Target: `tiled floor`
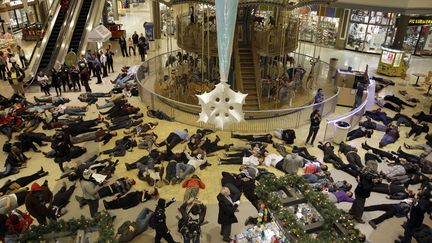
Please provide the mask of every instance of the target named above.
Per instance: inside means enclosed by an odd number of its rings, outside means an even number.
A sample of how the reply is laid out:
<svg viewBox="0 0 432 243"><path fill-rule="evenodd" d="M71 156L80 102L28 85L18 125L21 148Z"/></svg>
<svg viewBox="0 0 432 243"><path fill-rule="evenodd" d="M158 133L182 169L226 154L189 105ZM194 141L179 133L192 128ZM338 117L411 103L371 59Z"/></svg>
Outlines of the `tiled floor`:
<svg viewBox="0 0 432 243"><path fill-rule="evenodd" d="M209 223L203 227L202 242L221 242L217 220L217 208L216 195L220 189L220 172L225 171L237 172L238 166L218 166L214 157L209 159L212 166L197 172L207 186L205 190L200 190L199 197L208 207L207 219ZM323 48L320 53L322 60L328 60L332 57L338 58L341 66L351 66L355 69L364 69L365 65L369 63L371 74L375 72L379 56L369 55L343 50L327 49ZM367 235L369 241L383 243L392 242L402 231L401 224L404 219L391 219L381 224L376 231L366 224L357 226ZM32 152L27 154L32 158L26 168L22 169L20 175L28 175L42 166L51 173L45 178L39 180L40 183L46 178L49 182L50 187L55 193L61 185L61 181L56 180L60 174L58 167L52 160L46 159L39 153ZM410 94L422 100L415 109L405 109L403 113L409 115L421 110L426 111L431 103L430 99L419 94L425 91L420 91L398 79L394 79L398 85L386 89L383 94L397 93L398 90L406 89ZM136 29L139 34L142 30L142 23L150 20L149 12L145 10L125 10L132 13L120 18L129 35ZM128 210L116 210L110 211L118 217L115 222L116 228L125 220L133 220L143 207L154 208L155 202L151 201ZM146 154L144 151L136 149L120 159L120 163L116 171L116 177L130 176L136 179L136 171L126 171L124 165L125 161L129 163ZM233 226L233 234L241 232L244 228L243 223L246 218L253 210L250 203L243 197L238 214L239 223ZM411 63L411 68L409 72L427 72L432 66L432 58L426 58L414 57ZM167 209L168 224L176 240L180 242L181 238L176 229L177 225L176 215L179 202ZM161 197L166 198L176 197L181 202L185 190L178 185L164 186L160 191ZM175 122L171 123L159 121L159 125L155 131L161 139L168 135L173 129L185 128L185 126ZM76 202L73 198L67 208L69 212L64 216L65 220L82 214L89 215L87 206L80 210ZM116 71L125 65L135 65L140 63L139 58L135 57L123 58L118 51L114 60ZM152 42L152 48L147 56L151 57L166 51L167 39L163 40ZM112 141L104 146L91 142L84 144L89 150L85 157L95 154L102 150L112 147L114 142ZM94 84L94 78L91 85L94 92L109 90L111 86L110 79L114 79L117 74L110 74L101 85ZM418 141L406 140L403 136L408 129L401 126L401 137L397 143L388 146L385 150L396 150L403 142L416 143L424 143L423 137ZM386 199L382 194L372 193L371 197L367 200L366 205L395 202ZM335 170L331 170L335 180L347 180L355 185L355 179L342 172ZM296 145L303 145L305 136L308 130L308 125L296 130L297 136ZM150 242L154 235L154 230L149 230L134 240L134 242ZM231 139L229 133L218 131L217 133L225 143L239 143L239 140ZM7 82L0 82L1 95L10 96L12 92ZM84 105L75 99L79 93L66 92L64 96L72 99L71 105ZM367 140L370 145L377 146L382 133L376 131L372 138ZM87 113L86 118L90 119L94 118L99 114L93 104ZM315 147L309 147L310 151L321 160L323 154ZM144 109L145 104L141 104L137 98L131 98L129 102ZM32 101L32 96L38 96L42 94L35 89L26 95ZM364 213L364 219L368 220L376 217L378 213ZM143 189L149 187L139 180L134 189ZM312 54L312 45L304 44L306 54ZM366 139L360 139L349 142L360 148L360 143ZM323 121L317 140L323 138L324 126ZM348 209L350 205L346 202L338 205L341 209ZM15 175L8 178L0 179L0 185L7 179L15 179L19 176ZM0 145L4 144L5 136L0 136ZM338 108L337 113L343 113L347 108ZM383 170L388 166L380 163L379 168ZM80 195L82 189L78 188L74 195ZM178 146L174 150L181 150L183 146ZM428 217L425 223L432 225ZM42 151L47 151L49 148L43 146ZM191 131L195 131L194 127L187 127ZM359 149L362 156L366 151ZM99 209L104 210L101 202ZM117 48L117 43L113 43L114 48ZM280 173L270 168L271 172ZM5 157L2 151L1 159ZM152 120L145 117L145 121ZM394 112L388 111L393 116ZM209 137L214 138L215 134ZM86 158L78 158L82 160Z"/></svg>

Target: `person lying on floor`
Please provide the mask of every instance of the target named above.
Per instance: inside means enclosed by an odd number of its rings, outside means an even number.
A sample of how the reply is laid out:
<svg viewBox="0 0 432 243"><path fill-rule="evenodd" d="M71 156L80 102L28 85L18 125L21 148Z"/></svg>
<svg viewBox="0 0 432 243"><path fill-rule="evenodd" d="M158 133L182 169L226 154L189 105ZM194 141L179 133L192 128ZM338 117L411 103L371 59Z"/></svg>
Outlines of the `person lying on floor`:
<svg viewBox="0 0 432 243"><path fill-rule="evenodd" d="M428 141L427 142L423 144L419 144L409 145L405 143L404 142L404 146L406 149L419 150L423 150L422 154L420 155L425 156L432 152L432 143Z"/></svg>
<svg viewBox="0 0 432 243"><path fill-rule="evenodd" d="M373 130L371 129L366 129L362 127L359 127L359 128L349 131L347 135L347 141L351 141L355 139L364 137L368 138L372 138L371 137L373 133Z"/></svg>
<svg viewBox="0 0 432 243"><path fill-rule="evenodd" d="M284 156L273 154L271 154L267 152L265 152L264 165L269 167L270 166L271 166L285 173L290 174L296 174L299 168L303 168L303 167L305 163L303 158L296 153L292 153L288 154L288 153Z"/></svg>
<svg viewBox="0 0 432 243"><path fill-rule="evenodd" d="M342 141L339 146L338 154L340 155L341 153L345 155L349 164L351 164L354 166L358 167L359 171L360 170L364 167L362 163L360 155L356 152L358 152L357 148L354 147L349 145Z"/></svg>
<svg viewBox="0 0 432 243"><path fill-rule="evenodd" d="M359 122L359 126L363 127L367 129L375 130L385 132L388 128L388 126L380 124L380 123L373 122L370 118L366 118L368 119L365 121Z"/></svg>
<svg viewBox="0 0 432 243"><path fill-rule="evenodd" d="M389 199L400 200L410 198L412 198L416 195L413 191L408 189L408 187L400 186L402 185L397 185L392 183L388 184L384 183L380 183L375 185L372 189L372 192L387 194L386 198Z"/></svg>
<svg viewBox="0 0 432 243"><path fill-rule="evenodd" d="M83 176L84 171L88 169L98 174L105 175L109 179L114 172L116 166L120 160L113 161L110 159L98 160L96 155L83 163L79 164L75 161L66 163L64 167L64 173L60 176L59 180L67 177L70 182L75 181Z"/></svg>
<svg viewBox="0 0 432 243"><path fill-rule="evenodd" d="M14 193L9 194L1 196L0 199L0 214L7 214L13 210L25 204L25 199L28 193L28 188L24 188L23 190L20 190Z"/></svg>
<svg viewBox="0 0 432 243"><path fill-rule="evenodd" d="M50 103L55 106L56 106L68 103L70 102L70 99L61 97L43 97L39 98L35 96L34 99L36 103L44 103L42 104Z"/></svg>
<svg viewBox="0 0 432 243"><path fill-rule="evenodd" d="M24 118L24 122L21 132L25 133L26 132L32 132L37 129L42 122L42 119L40 115L36 112L31 112L31 113L23 115L20 117Z"/></svg>
<svg viewBox="0 0 432 243"><path fill-rule="evenodd" d="M397 97L394 95L387 95L384 97L384 101L385 100L389 101L403 108L403 106L407 106L413 108L417 106L415 105L414 105L407 103L401 99Z"/></svg>
<svg viewBox="0 0 432 243"><path fill-rule="evenodd" d="M276 138L283 140L285 144L291 145L294 144L294 140L296 139L296 135L294 130L290 129L276 129L274 133Z"/></svg>
<svg viewBox="0 0 432 243"><path fill-rule="evenodd" d="M387 168L385 171L380 171L380 175L383 179L387 179L390 182L394 180L395 178L406 175L407 172L406 171L404 166L400 164L389 164L388 170Z"/></svg>
<svg viewBox="0 0 432 243"><path fill-rule="evenodd" d="M61 106L54 107L48 110L54 115L52 116L59 116L67 114L67 115L76 116L84 116L88 108L87 106L71 106L59 105Z"/></svg>
<svg viewBox="0 0 432 243"><path fill-rule="evenodd" d="M307 149L306 147L290 146L286 146L283 144L273 143L273 147L278 151L280 155L284 156L284 157L290 153L295 153L308 160L314 161L317 159L316 156L311 155Z"/></svg>
<svg viewBox="0 0 432 243"><path fill-rule="evenodd" d="M109 109L108 111L104 112L100 112L101 115L105 115L110 119L118 117L127 116L137 114L140 110L140 108L135 107L129 104L130 103L124 103L126 104L117 105Z"/></svg>
<svg viewBox="0 0 432 243"><path fill-rule="evenodd" d="M244 135L231 133L231 138L235 138L243 140L246 140L252 142L256 142L271 143L271 144L273 143L272 136L271 134L255 135Z"/></svg>
<svg viewBox="0 0 432 243"><path fill-rule="evenodd" d="M249 151L252 155L252 151L254 151L258 154L263 155L268 145L267 143L257 142L246 142L248 143L241 144L237 143L232 146L230 146L229 151L243 152L245 150L249 150Z"/></svg>
<svg viewBox="0 0 432 243"><path fill-rule="evenodd" d="M130 192L123 196L117 197L117 198L110 201L103 200L103 203L106 210L117 209L121 208L124 209L128 209L136 206L149 200L157 198L159 194L158 195L158 190L155 188L151 188L148 190L144 190L140 191Z"/></svg>
<svg viewBox="0 0 432 243"><path fill-rule="evenodd" d="M129 102L128 101L127 99L115 99L112 101L106 102L105 104L101 105L96 104L97 109L100 110L108 108L121 107Z"/></svg>
<svg viewBox="0 0 432 243"><path fill-rule="evenodd" d="M153 211L146 207L142 209L142 210L138 215L135 221L133 222L129 221L129 220L125 222L119 227L117 231L116 240L119 242L129 242L133 240L134 238L147 230L149 226L150 221L155 213Z"/></svg>
<svg viewBox="0 0 432 243"><path fill-rule="evenodd" d="M156 143L158 136L153 132L151 133L142 133L139 135L138 148L140 149L144 149L150 152L156 144Z"/></svg>
<svg viewBox="0 0 432 243"><path fill-rule="evenodd" d="M61 131L69 135L73 136L77 136L77 135L89 132L94 132L98 130L97 126L105 121L101 118L97 118L95 119L78 122L70 123L67 125L62 126L60 129L56 129L56 131Z"/></svg>
<svg viewBox="0 0 432 243"><path fill-rule="evenodd" d="M425 122L417 122L419 123L414 123L411 128L409 132L407 133L406 134L406 138L410 138L413 134L414 136L413 140L416 141L418 141L417 140L421 134L422 133L426 133L426 135L429 131L429 127L427 123Z"/></svg>
<svg viewBox="0 0 432 243"><path fill-rule="evenodd" d="M100 200L101 199L105 197L112 196L116 195L118 197L122 196L128 193L132 187L132 186L136 184L135 180L127 178L128 177L124 177L119 179L118 179L113 183L109 185L101 187L97 192L99 196ZM85 201L83 197L75 196L75 198L79 203L80 208L81 208L87 204L86 199Z"/></svg>
<svg viewBox="0 0 432 243"><path fill-rule="evenodd" d="M242 165L250 165L257 166L262 164L263 160L256 151L257 150L253 150L251 154L248 150L244 150L243 152L239 153L224 154L229 158L219 158L218 160L218 164L221 165L231 165L235 164Z"/></svg>
<svg viewBox="0 0 432 243"><path fill-rule="evenodd" d="M59 191L54 195L52 203L52 209L57 219L67 213L66 207L69 202L70 202L70 198L74 192L76 187L76 185L74 184L68 188L67 187L65 183L63 181L63 184Z"/></svg>
<svg viewBox="0 0 432 243"><path fill-rule="evenodd" d="M167 138L160 143L156 144L157 147L160 147L164 145L167 145L167 150L170 150L180 143L184 143L189 141L189 136L187 128L182 130L176 130L168 135Z"/></svg>
<svg viewBox="0 0 432 243"><path fill-rule="evenodd" d="M414 123L414 122L409 116L399 113L398 113L393 117L393 121L396 121L396 125L398 126L405 125L403 126L411 127Z"/></svg>
<svg viewBox="0 0 432 243"><path fill-rule="evenodd" d="M4 171L0 172L0 178L2 178L15 174L19 173L20 169L20 167L24 165L27 161L31 159L32 158L27 158L24 154L18 147L14 146L13 145L5 160L4 165Z"/></svg>
<svg viewBox="0 0 432 243"><path fill-rule="evenodd" d="M147 107L147 115L152 118L156 118L160 120L170 121L171 122L175 120L175 118L173 117L168 116L167 114L159 110L157 110L151 109L148 105Z"/></svg>
<svg viewBox="0 0 432 243"><path fill-rule="evenodd" d="M89 132L75 136L70 135L70 141L74 144L82 143L88 141L92 141L99 142L103 140L104 144L108 143L111 138L115 136L117 136L117 132L112 131L99 128L98 130L91 132Z"/></svg>
<svg viewBox="0 0 432 243"><path fill-rule="evenodd" d="M188 161L186 164L182 163L177 163L176 166L176 176L174 180L177 183L181 183L188 175L192 174L202 165L206 164L207 160L206 153L202 154L189 154L189 152L184 152L185 156L187 157ZM183 174L181 175L182 170Z"/></svg>
<svg viewBox="0 0 432 243"><path fill-rule="evenodd" d="M429 114L429 115L422 111L418 113L417 113L412 116L413 118L418 120L420 122L424 121L425 122L432 123L432 114Z"/></svg>
<svg viewBox="0 0 432 243"><path fill-rule="evenodd" d="M124 131L124 134L127 135L132 135L141 136L151 130L153 130L158 126L158 122L150 122L146 123L143 123L135 127Z"/></svg>
<svg viewBox="0 0 432 243"><path fill-rule="evenodd" d="M418 165L421 169L422 172L428 174L432 174L432 153L426 154L428 155L423 154L420 156L409 154L403 151L399 148L398 151L397 155L416 165Z"/></svg>
<svg viewBox="0 0 432 243"><path fill-rule="evenodd" d="M12 211L9 215L5 223L5 225L7 228L7 234L10 235L20 235L30 230L30 227L33 222L33 218L27 213L22 212L22 211L18 209L13 211Z"/></svg>
<svg viewBox="0 0 432 243"><path fill-rule="evenodd" d="M367 142L365 142L361 144L362 148L366 150L366 151L370 151L374 154L380 157L381 158L385 158L391 161L393 161L399 163L399 157L392 153L388 152L385 151L377 148L375 148L367 144Z"/></svg>
<svg viewBox="0 0 432 243"><path fill-rule="evenodd" d="M121 129L130 129L140 125L143 124L143 119L135 119L131 117L128 116L126 120L113 122L112 121L110 125L108 125L108 129L112 131L118 130Z"/></svg>
<svg viewBox="0 0 432 243"><path fill-rule="evenodd" d="M193 139L191 137L191 142L188 143L188 146L191 151L195 151L199 152L200 150L206 152L207 156L211 156L211 154L221 150L229 151L230 147L231 147L235 144L231 144L217 145L220 140L220 139L217 135L216 138L213 142L208 138L201 139L199 143L198 144L194 143L192 143Z"/></svg>
<svg viewBox="0 0 432 243"><path fill-rule="evenodd" d="M98 98L109 97L111 97L111 95L110 93L94 92L88 92L84 93L81 93L78 98L81 102L93 103L97 102Z"/></svg>
<svg viewBox="0 0 432 243"><path fill-rule="evenodd" d="M399 218L406 217L411 207L412 201L411 199L406 199L398 203L390 204L380 204L372 205L364 207L364 211L366 212L379 211L384 211L385 213L373 219L368 222L370 224L372 228L376 229L379 224L390 218L395 217Z"/></svg>
<svg viewBox="0 0 432 243"><path fill-rule="evenodd" d="M0 196L5 195L19 191L24 190L26 186L32 182L48 175L48 171L44 171L43 167L40 167L42 168L38 171L28 176L21 177L17 179L13 180L7 180L1 188L0 186Z"/></svg>
<svg viewBox="0 0 432 243"><path fill-rule="evenodd" d="M389 102L384 102L386 101L382 98L377 98L376 97L375 102L378 106L382 108L386 108L396 112L400 112L403 108L401 106L393 105L393 104Z"/></svg>
<svg viewBox="0 0 432 243"><path fill-rule="evenodd" d="M129 136L126 136L122 138L115 141L115 146L111 149L105 150L100 153L101 154L108 154L115 157L124 157L127 151L132 151L134 147L138 146L137 145L137 142Z"/></svg>
<svg viewBox="0 0 432 243"><path fill-rule="evenodd" d="M182 187L185 188L186 188L184 195L184 202L186 202L190 200L191 199L197 198L198 193L200 189L205 189L205 185L199 177L195 174L190 177L192 178L187 179L182 183Z"/></svg>
<svg viewBox="0 0 432 243"><path fill-rule="evenodd" d="M43 122L42 129L45 130L49 130L53 129L60 128L66 125L72 125L78 122L83 122L83 118L81 117L75 117L66 115L58 117L55 117L44 112L43 115L42 124Z"/></svg>
<svg viewBox="0 0 432 243"><path fill-rule="evenodd" d="M383 123L385 126L389 125L393 120L391 117L387 116L387 114L380 109L382 108L378 108L378 109L370 111L366 111L364 115L376 121L384 122Z"/></svg>
<svg viewBox="0 0 432 243"><path fill-rule="evenodd" d="M353 194L351 191L345 192L347 191L337 191L335 192L322 192L325 193L327 195L329 200L334 203L347 202L351 203L354 202Z"/></svg>
<svg viewBox="0 0 432 243"><path fill-rule="evenodd" d="M387 145L390 144L395 143L399 138L400 137L398 127L391 125L390 125L388 129L387 129L380 142L379 143L379 147L382 148Z"/></svg>

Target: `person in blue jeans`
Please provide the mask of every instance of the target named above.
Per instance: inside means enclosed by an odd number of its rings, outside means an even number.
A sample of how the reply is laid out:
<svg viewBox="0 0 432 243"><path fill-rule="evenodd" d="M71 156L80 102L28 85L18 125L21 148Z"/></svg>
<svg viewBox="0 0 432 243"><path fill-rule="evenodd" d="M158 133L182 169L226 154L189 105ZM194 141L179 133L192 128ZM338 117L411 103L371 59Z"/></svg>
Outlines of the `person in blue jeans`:
<svg viewBox="0 0 432 243"><path fill-rule="evenodd" d="M379 144L380 149L381 148L389 144L393 143L400 137L399 132L397 128L397 127L391 125L387 130L383 137L382 138Z"/></svg>
<svg viewBox="0 0 432 243"><path fill-rule="evenodd" d="M22 164L23 163L29 159L22 152L18 147L14 146L13 145L10 152L9 152L4 165L5 169L3 172L0 172L0 178L3 178L8 176L14 174L18 173Z"/></svg>
<svg viewBox="0 0 432 243"><path fill-rule="evenodd" d="M134 239L135 237L144 232L148 229L150 220L153 216L154 212L148 208L143 208L143 209L139 214L135 221L136 222L127 221L122 224L118 229L116 239L120 242L128 242Z"/></svg>

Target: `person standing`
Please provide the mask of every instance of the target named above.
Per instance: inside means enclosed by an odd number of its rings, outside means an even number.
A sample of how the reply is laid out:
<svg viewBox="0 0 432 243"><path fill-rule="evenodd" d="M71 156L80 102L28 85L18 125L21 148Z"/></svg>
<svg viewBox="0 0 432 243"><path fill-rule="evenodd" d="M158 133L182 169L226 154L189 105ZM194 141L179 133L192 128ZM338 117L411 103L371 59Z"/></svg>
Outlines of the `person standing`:
<svg viewBox="0 0 432 243"><path fill-rule="evenodd" d="M5 82L7 79L6 72L7 70L6 71L7 65L7 61L5 61L4 56L5 56L3 52L1 50L0 53L0 79L3 79Z"/></svg>
<svg viewBox="0 0 432 243"><path fill-rule="evenodd" d="M355 101L353 105L353 110L361 105L361 104L363 100L363 96L365 89L366 91L367 85L366 80L358 82L357 84L357 88L356 92Z"/></svg>
<svg viewBox="0 0 432 243"><path fill-rule="evenodd" d="M53 67L51 70L51 84L55 89L57 96L61 96L62 94L61 87L59 79L59 76L55 68Z"/></svg>
<svg viewBox="0 0 432 243"><path fill-rule="evenodd" d="M82 198L89 206L90 214L93 219L96 215L98 211L99 203L99 196L98 191L100 188L92 178L92 171L87 169L83 172L83 175L81 179L81 186L83 194Z"/></svg>
<svg viewBox="0 0 432 243"><path fill-rule="evenodd" d="M76 90L77 86L78 88L78 90L81 91L80 76L79 70L76 67L76 65L72 65L70 70L70 74L71 84L75 92Z"/></svg>
<svg viewBox="0 0 432 243"><path fill-rule="evenodd" d="M53 199L53 195L51 191L50 191L48 187L43 185L41 186L37 183L33 183L31 187L31 191L26 195L25 202L26 208L30 215L37 219L39 224L47 224L47 218L54 220L57 220L54 212L51 208L51 206L46 206L46 204L51 204Z"/></svg>
<svg viewBox="0 0 432 243"><path fill-rule="evenodd" d="M227 187L223 187L221 191L217 196L218 203L219 209L218 218L218 222L221 226L221 231L220 233L223 237L223 241L226 242L230 242L231 240L230 236L231 234L231 226L233 223L237 223L238 221L235 215L235 212L238 207L240 203L240 201L233 202L232 198L230 196L230 189Z"/></svg>
<svg viewBox="0 0 432 243"><path fill-rule="evenodd" d="M137 46L139 41L139 37L136 31L134 31L134 34L132 36L133 45L135 50L137 49Z"/></svg>
<svg viewBox="0 0 432 243"><path fill-rule="evenodd" d="M129 55L132 56L132 54L131 50L133 51L134 55L135 56L136 56L136 52L134 43L133 42L132 38L128 38L128 42L127 43L129 47Z"/></svg>
<svg viewBox="0 0 432 243"><path fill-rule="evenodd" d="M313 146L314 142L314 141L318 132L321 120L321 116L319 112L319 109L316 109L311 113L310 118L310 122L311 122L308 136L307 137L305 144L309 144L309 139L311 142L311 146Z"/></svg>
<svg viewBox="0 0 432 243"><path fill-rule="evenodd" d="M93 55L94 63L93 69L94 67L93 71L94 75L97 79L96 85L97 84L101 84L102 82L101 73L102 69L101 68L101 64L99 60L96 56L97 55Z"/></svg>
<svg viewBox="0 0 432 243"><path fill-rule="evenodd" d="M102 78L104 78L108 76L107 63L107 57L103 51L104 50L101 50L99 51L100 55L100 59L99 57L101 65L103 71Z"/></svg>
<svg viewBox="0 0 432 243"><path fill-rule="evenodd" d="M92 91L89 85L90 76L87 68L86 67L82 69L80 73L81 84L85 87L86 92L87 92L91 93Z"/></svg>
<svg viewBox="0 0 432 243"><path fill-rule="evenodd" d="M319 88L317 91L317 92L314 98L314 104L318 104L314 106L314 110L317 109L317 110L321 110L322 106L321 102L325 101L324 100L324 94L322 88Z"/></svg>
<svg viewBox="0 0 432 243"><path fill-rule="evenodd" d="M87 50L86 54L85 55L85 59L86 61L89 74L89 76L92 76L92 72L94 77L95 76L94 69L94 60L93 56L91 52L91 50Z"/></svg>
<svg viewBox="0 0 432 243"><path fill-rule="evenodd" d="M171 235L166 223L166 218L165 209L175 202L175 198L173 198L170 202L166 203L165 199L160 198L157 203L152 220L151 225L155 230L156 232L155 239L155 243L160 243L162 238L166 240L169 243L176 243Z"/></svg>
<svg viewBox="0 0 432 243"><path fill-rule="evenodd" d="M141 59L141 61L145 61L146 50L146 46L144 41L140 40L139 39L138 46L138 51L140 55Z"/></svg>
<svg viewBox="0 0 432 243"><path fill-rule="evenodd" d="M9 72L8 73L8 78L9 82L13 89L15 94L19 94L25 97L24 84L24 78L25 76L24 71L15 65L12 65Z"/></svg>
<svg viewBox="0 0 432 243"><path fill-rule="evenodd" d="M113 65L113 59L114 53L109 49L107 49L105 54L107 59L107 70L109 74L111 68L111 72L114 72Z"/></svg>
<svg viewBox="0 0 432 243"><path fill-rule="evenodd" d="M367 198L369 198L372 190L375 184L379 183L379 175L375 172L367 167L363 167L365 168L360 172L359 177L358 184L355 190L355 199L349 212L357 222L363 224L366 222L362 220L362 216L364 211L364 206Z"/></svg>
<svg viewBox="0 0 432 243"><path fill-rule="evenodd" d="M127 57L129 56L127 50L127 44L124 36L121 36L119 39L119 44L121 49L122 55L123 57Z"/></svg>
<svg viewBox="0 0 432 243"><path fill-rule="evenodd" d="M50 96L50 94L49 89L50 91L49 81L48 77L41 71L39 71L37 78L37 80L40 85L41 89L45 94L45 95Z"/></svg>
<svg viewBox="0 0 432 243"><path fill-rule="evenodd" d="M22 65L23 69L26 69L27 68L27 64L28 62L25 56L25 52L24 51L20 45L17 45L17 49L19 58Z"/></svg>

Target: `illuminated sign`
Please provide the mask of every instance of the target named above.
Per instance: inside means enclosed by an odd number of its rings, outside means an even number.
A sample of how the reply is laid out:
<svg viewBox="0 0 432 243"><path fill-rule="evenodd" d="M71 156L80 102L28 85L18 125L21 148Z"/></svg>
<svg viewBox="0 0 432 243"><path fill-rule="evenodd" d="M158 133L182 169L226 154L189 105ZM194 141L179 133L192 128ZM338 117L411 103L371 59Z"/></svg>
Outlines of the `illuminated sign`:
<svg viewBox="0 0 432 243"><path fill-rule="evenodd" d="M410 18L409 23L409 25L432 25L432 16L424 16L422 17L414 17Z"/></svg>

